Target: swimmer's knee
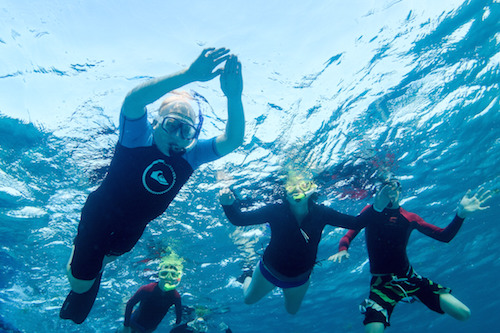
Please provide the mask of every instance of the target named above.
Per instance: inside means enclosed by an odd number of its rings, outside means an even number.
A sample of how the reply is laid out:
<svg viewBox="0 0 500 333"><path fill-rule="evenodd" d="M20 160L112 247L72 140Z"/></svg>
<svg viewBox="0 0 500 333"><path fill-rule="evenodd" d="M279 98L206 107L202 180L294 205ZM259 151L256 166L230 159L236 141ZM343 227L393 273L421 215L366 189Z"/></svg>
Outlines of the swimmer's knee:
<svg viewBox="0 0 500 333"><path fill-rule="evenodd" d="M441 294L440 297L440 306L443 311L451 316L456 319L461 321L465 321L469 319L471 315L470 309L464 304L450 294Z"/></svg>
<svg viewBox="0 0 500 333"><path fill-rule="evenodd" d="M250 296L252 295L245 295L244 298L244 303L247 305L251 305L257 303L258 299L255 299L257 298Z"/></svg>
<svg viewBox="0 0 500 333"><path fill-rule="evenodd" d="M463 315L463 317L462 321L466 321L467 320L471 317L471 313L470 309L467 308Z"/></svg>
<svg viewBox="0 0 500 333"><path fill-rule="evenodd" d="M385 330L385 326L384 323L378 322L372 322L365 325L365 333L380 333L384 331Z"/></svg>
<svg viewBox="0 0 500 333"><path fill-rule="evenodd" d="M461 321L467 321L470 317L471 316L471 312L469 308L465 306L461 308L455 313L454 318Z"/></svg>

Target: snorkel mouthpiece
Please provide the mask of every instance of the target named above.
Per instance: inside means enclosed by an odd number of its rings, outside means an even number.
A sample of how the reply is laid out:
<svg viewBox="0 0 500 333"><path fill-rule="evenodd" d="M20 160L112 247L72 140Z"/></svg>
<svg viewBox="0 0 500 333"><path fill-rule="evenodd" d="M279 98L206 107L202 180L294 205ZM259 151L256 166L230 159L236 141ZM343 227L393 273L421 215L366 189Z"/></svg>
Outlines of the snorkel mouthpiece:
<svg viewBox="0 0 500 333"><path fill-rule="evenodd" d="M164 291L167 292L175 289L180 283L180 279L181 281L180 277L178 280L177 278L177 282L169 282L161 281L161 283L159 283L160 288Z"/></svg>
<svg viewBox="0 0 500 333"><path fill-rule="evenodd" d="M302 176L298 175L289 176L288 180L285 186L286 191L288 196L296 202L299 202L310 197L317 190L317 186L312 180L306 179Z"/></svg>
<svg viewBox="0 0 500 333"><path fill-rule="evenodd" d="M292 194L292 198L296 201L299 201L305 198L306 196L304 192L300 192L302 193L297 193L293 195Z"/></svg>

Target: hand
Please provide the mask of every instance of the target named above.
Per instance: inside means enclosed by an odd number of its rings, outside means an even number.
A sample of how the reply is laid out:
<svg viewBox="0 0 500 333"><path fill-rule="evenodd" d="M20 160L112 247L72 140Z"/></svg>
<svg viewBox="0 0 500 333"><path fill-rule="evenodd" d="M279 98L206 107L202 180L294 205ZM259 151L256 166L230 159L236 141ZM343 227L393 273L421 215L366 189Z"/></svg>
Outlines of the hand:
<svg viewBox="0 0 500 333"><path fill-rule="evenodd" d="M191 76L193 81L208 81L214 78L218 75L222 73L223 70L220 68L216 70L215 69L218 65L228 59L229 55L226 54L230 51L225 48L221 48L217 49L213 48L205 48L202 52L198 58L193 62L187 70L186 73Z"/></svg>
<svg viewBox="0 0 500 333"><path fill-rule="evenodd" d="M241 68L241 64L238 59L236 55L230 55L226 63L223 71L220 77L221 87L222 90L227 97L236 97L241 96L243 88L243 82Z"/></svg>
<svg viewBox="0 0 500 333"><path fill-rule="evenodd" d="M459 204L457 215L462 218L465 218L468 214L473 212L477 210L483 210L489 208L489 206L485 207L480 206L492 197L491 191L485 190L481 186L476 193L472 197L470 188L461 200Z"/></svg>
<svg viewBox="0 0 500 333"><path fill-rule="evenodd" d="M329 257L328 260L332 260L330 261L341 263L341 262L343 258L348 259L350 256L347 250L343 250Z"/></svg>
<svg viewBox="0 0 500 333"><path fill-rule="evenodd" d="M384 185L381 190L376 193L373 206L376 211L381 212L386 208L390 201L390 197L389 194L391 193L391 189L392 189L390 185Z"/></svg>
<svg viewBox="0 0 500 333"><path fill-rule="evenodd" d="M235 201L236 200L233 192L228 188L224 188L220 190L219 195L219 199L221 204L225 206L229 206L232 205Z"/></svg>

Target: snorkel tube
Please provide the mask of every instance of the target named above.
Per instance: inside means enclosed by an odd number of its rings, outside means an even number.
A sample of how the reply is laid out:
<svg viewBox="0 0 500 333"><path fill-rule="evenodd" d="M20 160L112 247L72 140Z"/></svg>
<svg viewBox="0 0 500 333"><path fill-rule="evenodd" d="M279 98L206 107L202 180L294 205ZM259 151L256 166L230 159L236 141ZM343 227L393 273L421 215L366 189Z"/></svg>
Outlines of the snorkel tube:
<svg viewBox="0 0 500 333"><path fill-rule="evenodd" d="M294 173L289 173L285 186L287 196L291 197L295 202L299 202L304 199L308 199L316 192L317 186L313 181L309 179L305 179L303 175L297 175Z"/></svg>
<svg viewBox="0 0 500 333"><path fill-rule="evenodd" d="M188 151L193 148L196 144L198 140L199 134L200 134L203 122L203 118L204 119L200 108L198 108L199 113L198 114L198 123L196 129L195 135L192 141L185 149L187 151Z"/></svg>

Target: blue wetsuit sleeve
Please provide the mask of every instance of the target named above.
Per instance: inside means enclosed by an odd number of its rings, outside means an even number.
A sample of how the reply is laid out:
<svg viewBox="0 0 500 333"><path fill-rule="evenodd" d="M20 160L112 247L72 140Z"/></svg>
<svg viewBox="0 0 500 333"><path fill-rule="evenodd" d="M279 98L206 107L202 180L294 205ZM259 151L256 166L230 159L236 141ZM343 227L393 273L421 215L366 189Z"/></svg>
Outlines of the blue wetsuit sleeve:
<svg viewBox="0 0 500 333"><path fill-rule="evenodd" d="M199 140L193 149L185 153L183 157L191 166L194 171L201 165L215 160L221 157L217 152L215 147L215 143L216 137L208 140Z"/></svg>
<svg viewBox="0 0 500 333"><path fill-rule="evenodd" d="M152 131L152 127L147 118L147 114L144 114L144 116L138 119L132 120L128 119L121 113L120 120L119 143L124 146L128 148L133 148L140 147L151 146L153 141Z"/></svg>

